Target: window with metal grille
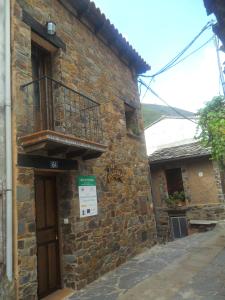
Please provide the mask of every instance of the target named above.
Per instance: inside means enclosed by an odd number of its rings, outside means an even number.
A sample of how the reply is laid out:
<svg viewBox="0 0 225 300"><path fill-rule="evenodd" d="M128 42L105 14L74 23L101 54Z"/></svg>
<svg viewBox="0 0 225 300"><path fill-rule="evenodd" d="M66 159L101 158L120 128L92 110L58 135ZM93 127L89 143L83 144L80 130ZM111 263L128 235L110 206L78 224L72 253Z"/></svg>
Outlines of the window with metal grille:
<svg viewBox="0 0 225 300"><path fill-rule="evenodd" d="M172 234L174 239L180 238L184 237L188 235L188 230L186 217L184 216L172 216L174 217L170 217L171 227Z"/></svg>

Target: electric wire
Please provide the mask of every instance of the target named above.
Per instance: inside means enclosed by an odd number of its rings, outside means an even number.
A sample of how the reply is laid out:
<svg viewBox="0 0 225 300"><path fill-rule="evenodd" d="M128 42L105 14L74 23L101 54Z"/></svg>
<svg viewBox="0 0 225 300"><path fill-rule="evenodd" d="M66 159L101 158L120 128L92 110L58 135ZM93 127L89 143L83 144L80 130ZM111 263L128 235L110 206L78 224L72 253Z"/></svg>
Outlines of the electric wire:
<svg viewBox="0 0 225 300"><path fill-rule="evenodd" d="M214 39L214 36L213 36L204 43L196 49L194 50L186 56L180 60L178 61L173 65L169 68L169 69L177 65L182 62L188 58L192 55L196 53L196 52L200 50L210 42Z"/></svg>
<svg viewBox="0 0 225 300"><path fill-rule="evenodd" d="M179 63L178 61L181 57L193 44L202 34L204 32L214 24L214 22L213 21L209 21L194 38L181 52L176 55L173 59L157 72L155 74L147 76L148 75L139 75L139 77L151 78L151 79L147 86L150 87L152 80L157 76L163 73ZM207 44L211 39L209 39L209 40L197 49L193 51L192 55L193 54ZM144 98L147 92L147 87L146 90L141 100L141 102ZM184 60L185 59L181 59L180 62ZM187 55L188 58L191 54L189 55Z"/></svg>
<svg viewBox="0 0 225 300"><path fill-rule="evenodd" d="M177 62L179 59L192 45L202 34L205 31L210 27L212 26L213 22L211 21L209 21L201 30L193 39L184 49L180 52L170 61L163 67L157 72L155 74L147 76L145 75L138 75L141 77L147 77L151 78L155 77L164 72L168 69L172 67L175 62Z"/></svg>
<svg viewBox="0 0 225 300"><path fill-rule="evenodd" d="M175 108L172 106L165 100L156 93L153 89L149 87L140 79L139 78L139 82L146 87L147 91L148 90L156 97L160 100L167 106L174 111L183 118L188 120L196 124L198 124L198 123L194 121L195 120L189 118L183 114Z"/></svg>
<svg viewBox="0 0 225 300"><path fill-rule="evenodd" d="M220 57L219 52L219 43L217 38L215 34L214 36L214 41L216 49L217 61L219 72L219 78L220 82L219 85L221 84L223 93L225 96L225 87L224 76L223 71L221 65Z"/></svg>

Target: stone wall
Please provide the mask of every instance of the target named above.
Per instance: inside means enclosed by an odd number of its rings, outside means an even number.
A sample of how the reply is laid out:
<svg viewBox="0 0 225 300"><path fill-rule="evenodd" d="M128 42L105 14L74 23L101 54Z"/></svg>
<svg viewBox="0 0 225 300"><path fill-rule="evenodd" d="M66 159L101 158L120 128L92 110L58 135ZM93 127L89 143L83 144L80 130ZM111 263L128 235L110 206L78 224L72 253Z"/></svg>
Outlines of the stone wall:
<svg viewBox="0 0 225 300"><path fill-rule="evenodd" d="M211 161L207 158L197 159L181 161L166 163L162 165L154 166L151 168L152 188L152 193L156 208L157 233L159 242L165 242L172 239L169 216L173 211L173 215L186 215L187 221L192 220L214 220L216 221L225 219L224 193L222 187L222 176L218 166L216 163ZM177 208L172 210L167 208L167 206L164 200L168 195L166 178L165 174L165 170L170 168L181 168L185 194L187 199L185 207Z"/></svg>
<svg viewBox="0 0 225 300"><path fill-rule="evenodd" d="M204 223L197 225L191 225L190 222L192 220L201 220L216 221L225 220L225 204L206 205L197 205L189 206L185 208L181 208L174 210L163 208L156 208L157 230L158 242L163 243L173 240L171 229L170 220L170 216L186 216L188 225L188 230L190 234L200 231L205 231L213 228L213 224L204 224Z"/></svg>
<svg viewBox="0 0 225 300"><path fill-rule="evenodd" d="M166 203L162 200L168 196L166 179L165 172L166 169L177 168L181 168L184 189L187 200L187 205L207 204L220 203L224 201L224 196L222 188L221 178L221 174L218 166L216 162L212 162L209 158L198 158L200 159L187 160L167 163L160 165L151 167L152 185L152 191L154 198L157 207L166 207Z"/></svg>
<svg viewBox="0 0 225 300"><path fill-rule="evenodd" d="M194 206L190 207L187 211L187 216L188 220L212 220L218 221L221 220L225 220L225 206L224 204L210 205L205 204L207 205L198 206Z"/></svg>
<svg viewBox="0 0 225 300"><path fill-rule="evenodd" d="M21 85L31 80L31 30L21 19L22 7L40 23L45 24L49 17L56 23L58 36L66 43L66 51L59 49L53 58L54 70L54 78L60 80L69 87L75 89L100 103L102 125L104 130L104 143L108 145L107 152L99 158L84 162L79 159L79 170L57 175L59 214L62 282L62 286L79 289L108 271L119 265L146 247L151 247L156 241L156 232L148 176L148 168L139 100L136 79L133 73L118 57L70 13L55 0L52 6L50 1L38 0L32 1L17 0L14 6L13 29L16 33L13 40L13 73L14 85L13 89L14 113L16 127L15 138L29 130L29 125L26 121L24 105L24 95L20 89ZM18 281L19 299L37 299L35 218L34 195L34 170L30 168L20 168L15 165L17 176L17 190L15 197L17 207L18 229L17 235L18 267ZM76 179L78 175L95 175L97 179L98 205L98 216L79 219L79 203ZM137 126L142 135L136 136L128 133L126 128L124 103L122 97L132 100L137 106ZM107 168L113 163L119 168L123 170L122 182L114 180L109 183L107 179ZM68 224L64 224L64 218L69 220ZM23 151L18 146L17 151Z"/></svg>
<svg viewBox="0 0 225 300"><path fill-rule="evenodd" d="M17 215L18 219L17 224L17 256L16 256L18 268L17 272L18 274L18 295L19 299L36 299L37 287L37 270L36 243L35 211L35 204L34 181L34 173L32 169L28 168L18 168L17 173L17 182L16 191L17 199L16 197Z"/></svg>

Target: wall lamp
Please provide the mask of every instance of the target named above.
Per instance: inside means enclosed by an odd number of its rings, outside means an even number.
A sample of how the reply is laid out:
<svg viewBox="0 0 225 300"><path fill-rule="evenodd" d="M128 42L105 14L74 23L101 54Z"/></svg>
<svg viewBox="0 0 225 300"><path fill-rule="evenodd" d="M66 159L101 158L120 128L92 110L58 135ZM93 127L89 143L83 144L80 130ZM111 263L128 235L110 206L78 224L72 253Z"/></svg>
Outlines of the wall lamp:
<svg viewBox="0 0 225 300"><path fill-rule="evenodd" d="M48 21L46 25L47 31L48 34L51 35L55 35L56 33L56 24L54 22L50 21Z"/></svg>

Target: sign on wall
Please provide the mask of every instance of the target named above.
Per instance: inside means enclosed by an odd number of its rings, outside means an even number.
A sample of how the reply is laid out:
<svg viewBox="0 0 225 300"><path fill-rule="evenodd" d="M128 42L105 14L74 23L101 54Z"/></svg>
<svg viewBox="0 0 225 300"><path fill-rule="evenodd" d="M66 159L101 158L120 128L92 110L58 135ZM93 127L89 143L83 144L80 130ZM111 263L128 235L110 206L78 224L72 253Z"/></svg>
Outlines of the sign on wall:
<svg viewBox="0 0 225 300"><path fill-rule="evenodd" d="M96 182L96 177L94 176L79 176L78 179L79 202L80 204L80 217L86 217L96 215L98 214L97 201Z"/></svg>

